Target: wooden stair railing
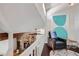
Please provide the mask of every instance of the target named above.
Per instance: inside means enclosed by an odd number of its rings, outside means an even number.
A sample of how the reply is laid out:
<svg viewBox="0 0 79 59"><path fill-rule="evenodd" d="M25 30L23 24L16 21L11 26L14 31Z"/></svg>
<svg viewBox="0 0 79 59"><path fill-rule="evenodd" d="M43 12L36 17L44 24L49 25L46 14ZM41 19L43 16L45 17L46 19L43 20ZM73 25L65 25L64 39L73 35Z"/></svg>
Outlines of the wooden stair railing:
<svg viewBox="0 0 79 59"><path fill-rule="evenodd" d="M33 56L33 55L34 51L36 53L34 55L38 55L37 52L37 48L41 41L42 41L44 40L40 38L38 34L37 37L37 38L34 43L32 43L27 49L26 48L24 52L19 55L20 56L30 56L28 55ZM42 36L41 34L40 36Z"/></svg>

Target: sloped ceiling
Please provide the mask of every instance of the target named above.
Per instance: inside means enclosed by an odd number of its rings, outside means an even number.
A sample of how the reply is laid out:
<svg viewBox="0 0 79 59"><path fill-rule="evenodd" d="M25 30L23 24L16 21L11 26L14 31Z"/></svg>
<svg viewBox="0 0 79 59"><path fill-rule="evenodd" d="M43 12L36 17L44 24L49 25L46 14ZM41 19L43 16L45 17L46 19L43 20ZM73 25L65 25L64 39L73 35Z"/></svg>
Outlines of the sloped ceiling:
<svg viewBox="0 0 79 59"><path fill-rule="evenodd" d="M2 24L0 24L0 27L1 29L3 28L5 32L7 30L7 32L11 30L12 32L23 32L23 31L31 31L34 30L34 28L43 28L44 26L43 25L44 25L43 21L34 4L0 4L0 22L2 19L3 18L4 21L3 21L3 23L7 23L3 25ZM5 21L5 22L4 22ZM7 25L7 26L6 26ZM9 30L8 30L9 29Z"/></svg>
<svg viewBox="0 0 79 59"><path fill-rule="evenodd" d="M43 20L44 24L46 24L46 22L47 18L43 7L43 3L35 3L35 5L39 13Z"/></svg>
<svg viewBox="0 0 79 59"><path fill-rule="evenodd" d="M45 3L45 7L47 12L48 10L57 6L61 4L62 3Z"/></svg>

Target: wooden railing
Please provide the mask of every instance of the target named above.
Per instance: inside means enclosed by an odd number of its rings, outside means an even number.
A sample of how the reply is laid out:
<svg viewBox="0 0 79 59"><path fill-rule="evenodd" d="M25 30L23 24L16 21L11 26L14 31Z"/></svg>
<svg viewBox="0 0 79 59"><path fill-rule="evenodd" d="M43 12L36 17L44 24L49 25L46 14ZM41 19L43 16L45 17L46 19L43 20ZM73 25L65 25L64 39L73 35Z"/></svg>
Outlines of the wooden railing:
<svg viewBox="0 0 79 59"><path fill-rule="evenodd" d="M41 38L45 35L37 35L36 40L33 44L28 47L24 52L19 55L22 56L29 56L33 55L31 56L38 55L38 53L37 49L39 45L42 41L45 42L43 40L45 39ZM40 52L41 52L41 51L40 50Z"/></svg>
<svg viewBox="0 0 79 59"><path fill-rule="evenodd" d="M0 41L8 39L8 33L0 33Z"/></svg>

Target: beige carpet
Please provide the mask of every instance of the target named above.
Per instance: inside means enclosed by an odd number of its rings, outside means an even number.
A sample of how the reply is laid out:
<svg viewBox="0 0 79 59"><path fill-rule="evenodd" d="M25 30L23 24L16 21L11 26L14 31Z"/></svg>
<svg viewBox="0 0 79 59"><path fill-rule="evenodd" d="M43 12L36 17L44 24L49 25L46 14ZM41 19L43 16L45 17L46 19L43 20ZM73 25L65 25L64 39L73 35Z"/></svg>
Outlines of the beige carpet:
<svg viewBox="0 0 79 59"><path fill-rule="evenodd" d="M79 53L69 50L66 51L65 49L61 50L55 50L55 52L51 51L50 54L50 56L79 56Z"/></svg>

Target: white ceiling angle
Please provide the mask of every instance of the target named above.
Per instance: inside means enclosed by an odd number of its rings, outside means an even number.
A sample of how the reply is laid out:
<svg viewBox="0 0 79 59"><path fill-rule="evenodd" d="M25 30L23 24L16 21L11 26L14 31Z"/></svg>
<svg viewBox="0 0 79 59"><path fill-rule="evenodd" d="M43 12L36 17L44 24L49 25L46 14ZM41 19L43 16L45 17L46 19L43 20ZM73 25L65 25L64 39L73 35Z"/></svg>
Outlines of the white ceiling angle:
<svg viewBox="0 0 79 59"><path fill-rule="evenodd" d="M1 29L3 26L3 30L7 31L8 33L8 31L17 32L25 32L34 30L35 26L36 28L40 28L43 27L43 21L35 6L35 4L31 3L32 4L28 3L30 4L24 3L26 4L21 3L17 4L18 3L11 4L13 3L10 4L6 3L8 4L4 3L2 4L0 4L0 22L2 23L2 27L0 27Z"/></svg>
<svg viewBox="0 0 79 59"><path fill-rule="evenodd" d="M60 3L62 4L58 4L54 6L51 5L51 7L47 12L47 17L49 20L51 16L57 12L61 10L65 10L63 9L73 6L75 4L64 3Z"/></svg>

